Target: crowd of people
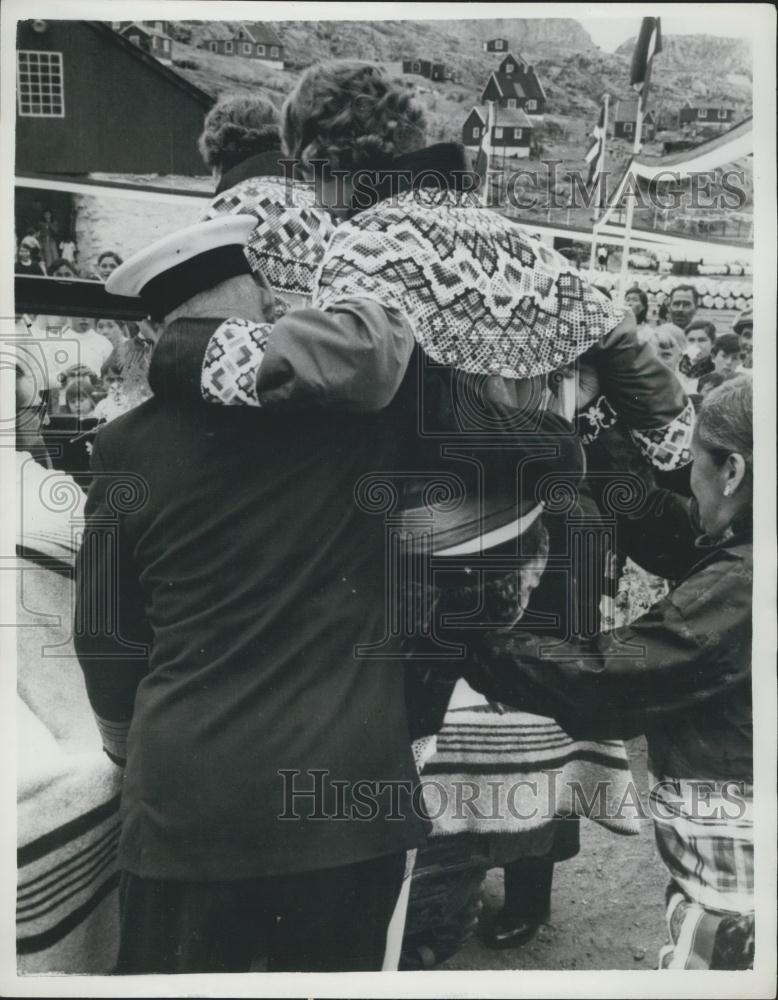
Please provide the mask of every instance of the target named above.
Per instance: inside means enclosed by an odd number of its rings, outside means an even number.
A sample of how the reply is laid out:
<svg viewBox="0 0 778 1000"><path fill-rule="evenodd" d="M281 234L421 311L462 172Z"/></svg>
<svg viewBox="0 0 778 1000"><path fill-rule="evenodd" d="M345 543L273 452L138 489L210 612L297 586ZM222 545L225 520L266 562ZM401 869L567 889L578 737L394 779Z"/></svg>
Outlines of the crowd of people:
<svg viewBox="0 0 778 1000"><path fill-rule="evenodd" d="M458 143L428 144L425 117L408 92L371 64L339 60L306 69L279 113L262 98L224 99L208 114L199 146L218 186L204 220L102 270L108 293L139 299L150 319L142 328L104 320L71 324L80 364L57 371L60 406L105 420L95 439L83 544L78 563L76 649L107 755L123 772L118 973L247 971L262 941L270 971L351 971L396 968L408 900L402 888L431 827L416 799L364 798L365 787L418 788L456 686L465 680L492 712L525 712L512 737L555 719L564 748L648 736L657 845L668 872L668 940L660 967L742 969L753 965L753 853L750 641L752 458L752 317L743 315L729 334L696 317L697 291L680 284L668 299L668 322L650 326L645 293L631 288L621 309L560 257L482 203L459 179L470 163ZM578 851L577 830L559 816L542 845L506 857L505 906L486 934L492 947L520 947L550 910L553 865ZM614 571L628 559L664 581L664 598L614 628L606 609ZM559 571L575 520L595 526L596 543ZM379 513L385 498L400 542L392 549ZM127 371L133 366L144 389L126 399ZM280 160L295 159L299 176L291 188ZM124 482L139 502L114 503ZM635 503L612 502L626 481ZM549 482L573 492L568 507ZM699 815L701 782L710 814Z"/></svg>
<svg viewBox="0 0 778 1000"><path fill-rule="evenodd" d="M685 390L697 405L710 389L739 374L750 374L753 366L753 325L752 310L746 310L737 318L730 331L719 331L713 321L696 318L699 306L699 294L692 284L679 284L671 291L663 310L663 319L654 327L648 320L649 307L646 292L636 287L626 293L626 302L634 312L638 325L638 334L653 344L661 360L678 376Z"/></svg>

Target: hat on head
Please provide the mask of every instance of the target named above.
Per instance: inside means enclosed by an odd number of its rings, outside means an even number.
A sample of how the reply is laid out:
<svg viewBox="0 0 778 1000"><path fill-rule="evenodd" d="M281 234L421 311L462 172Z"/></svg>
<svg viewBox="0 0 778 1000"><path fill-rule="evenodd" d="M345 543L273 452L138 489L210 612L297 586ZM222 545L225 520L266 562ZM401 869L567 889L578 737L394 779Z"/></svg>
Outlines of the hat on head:
<svg viewBox="0 0 778 1000"><path fill-rule="evenodd" d="M423 473L405 478L399 524L406 548L439 556L458 556L482 554L515 540L527 532L545 510L563 509L574 498L586 468L582 445L571 424L553 412L529 408L511 413L512 428L488 437L450 430L443 445L438 437L422 444Z"/></svg>
<svg viewBox="0 0 778 1000"><path fill-rule="evenodd" d="M743 328L749 326L753 329L753 311L750 307L741 313L733 325L733 328L736 334L740 335Z"/></svg>
<svg viewBox="0 0 778 1000"><path fill-rule="evenodd" d="M161 319L190 298L232 277L252 273L243 250L257 219L248 215L226 215L215 219L195 224L163 238L136 254L113 271L104 287L111 295L140 298L152 318Z"/></svg>

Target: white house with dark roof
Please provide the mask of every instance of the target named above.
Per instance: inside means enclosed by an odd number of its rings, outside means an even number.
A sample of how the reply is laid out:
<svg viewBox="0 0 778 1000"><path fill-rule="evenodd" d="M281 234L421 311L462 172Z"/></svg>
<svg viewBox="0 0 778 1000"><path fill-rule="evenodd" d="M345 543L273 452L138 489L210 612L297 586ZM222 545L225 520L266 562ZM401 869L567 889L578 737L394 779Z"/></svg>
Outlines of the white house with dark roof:
<svg viewBox="0 0 778 1000"><path fill-rule="evenodd" d="M521 108L505 108L495 105L494 118L491 136L488 145L495 152L503 156L524 158L529 156L534 125L531 119ZM462 141L465 146L478 147L482 144L488 125L489 107L473 107L463 125Z"/></svg>
<svg viewBox="0 0 778 1000"><path fill-rule="evenodd" d="M508 53L500 64L497 70L491 73L481 96L482 103L492 101L500 107L507 109L522 109L527 115L539 117L545 113L547 97L544 89L533 66L512 53Z"/></svg>

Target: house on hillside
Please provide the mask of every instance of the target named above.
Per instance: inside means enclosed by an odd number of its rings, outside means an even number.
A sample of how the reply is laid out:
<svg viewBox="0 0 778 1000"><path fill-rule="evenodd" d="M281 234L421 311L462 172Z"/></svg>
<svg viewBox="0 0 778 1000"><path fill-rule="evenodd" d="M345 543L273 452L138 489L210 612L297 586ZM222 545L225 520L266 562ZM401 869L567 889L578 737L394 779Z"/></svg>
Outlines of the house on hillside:
<svg viewBox="0 0 778 1000"><path fill-rule="evenodd" d="M120 34L131 42L163 62L171 63L172 45L171 39L166 34L154 27L148 27L137 22L131 22L120 30Z"/></svg>
<svg viewBox="0 0 778 1000"><path fill-rule="evenodd" d="M146 20L132 21L126 20L124 21L112 21L111 25L115 31L120 31L125 27L134 23L146 28L154 29L164 35L171 36L171 22L167 20Z"/></svg>
<svg viewBox="0 0 778 1000"><path fill-rule="evenodd" d="M496 107L491 136L488 141L491 149L502 156L519 157L529 157L532 140L533 123L525 112L520 109ZM488 125L488 107L474 107L463 124L462 143L466 146L477 147L482 144Z"/></svg>
<svg viewBox="0 0 778 1000"><path fill-rule="evenodd" d="M634 139L637 117L637 99L617 100L614 113L614 138L620 138L630 140ZM642 139L646 141L653 141L656 133L656 118L653 110L649 109L643 112Z"/></svg>
<svg viewBox="0 0 778 1000"><path fill-rule="evenodd" d="M271 24L264 22L241 22L234 32L228 33L227 37L218 37L212 32L200 43L200 47L220 55L237 56L262 61L282 70L284 62L284 47L280 36Z"/></svg>
<svg viewBox="0 0 778 1000"><path fill-rule="evenodd" d="M730 127L734 121L734 108L722 103L715 104L705 103L692 103L687 100L679 111L679 123L681 127L685 125L697 125Z"/></svg>
<svg viewBox="0 0 778 1000"><path fill-rule="evenodd" d="M410 59L402 61L403 73L405 74L418 75L430 80L438 82L452 79L452 73L444 63L422 59Z"/></svg>
<svg viewBox="0 0 778 1000"><path fill-rule="evenodd" d="M483 51L489 53L503 53L508 51L508 40L504 38L495 38L482 42Z"/></svg>
<svg viewBox="0 0 778 1000"><path fill-rule="evenodd" d="M106 173L203 175L205 170L195 142L214 99L105 22L55 19L17 22L17 74L16 171L26 172L84 175L94 172Z"/></svg>
<svg viewBox="0 0 778 1000"><path fill-rule="evenodd" d="M481 103L493 101L499 107L507 109L520 109L530 116L542 116L546 109L546 93L533 67L521 58L509 53L502 61L497 70L491 73L481 96Z"/></svg>

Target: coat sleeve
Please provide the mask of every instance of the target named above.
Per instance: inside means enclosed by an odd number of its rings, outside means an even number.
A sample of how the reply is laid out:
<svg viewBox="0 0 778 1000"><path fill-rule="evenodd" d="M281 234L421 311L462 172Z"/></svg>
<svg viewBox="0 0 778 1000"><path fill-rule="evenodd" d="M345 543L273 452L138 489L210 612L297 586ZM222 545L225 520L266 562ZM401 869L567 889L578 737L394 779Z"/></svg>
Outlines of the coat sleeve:
<svg viewBox="0 0 778 1000"><path fill-rule="evenodd" d="M600 341L582 355L581 361L594 367L598 374L600 389L643 453L655 469L665 472L687 465L691 462L690 446L694 414L693 408L675 374L662 364L650 344L642 342L638 337L634 318L630 313Z"/></svg>
<svg viewBox="0 0 778 1000"><path fill-rule="evenodd" d="M365 413L382 409L392 400L405 374L414 343L409 326L399 313L366 300L354 300L327 311L311 308L292 310L272 325L229 319L210 330L180 321L165 330L154 352L149 379L155 393L184 400L279 409L286 408L320 407Z"/></svg>
<svg viewBox="0 0 778 1000"><path fill-rule="evenodd" d="M122 474L109 472L101 454L99 433L93 448L91 467L94 474L86 502L84 538L76 561L76 599L74 645L84 676L87 694L99 728L106 753L117 764L125 763L127 735L132 717L137 686L147 673L152 632L145 610L144 600L132 551L122 529L118 504L112 500L125 489Z"/></svg>
<svg viewBox="0 0 778 1000"><path fill-rule="evenodd" d="M572 736L595 738L628 738L650 730L654 724L720 696L745 679L750 671L750 586L738 560L722 565L720 561L702 568L630 626L583 645L543 638L517 630L486 633L470 643L464 672L469 684L487 696L530 712L555 717Z"/></svg>

